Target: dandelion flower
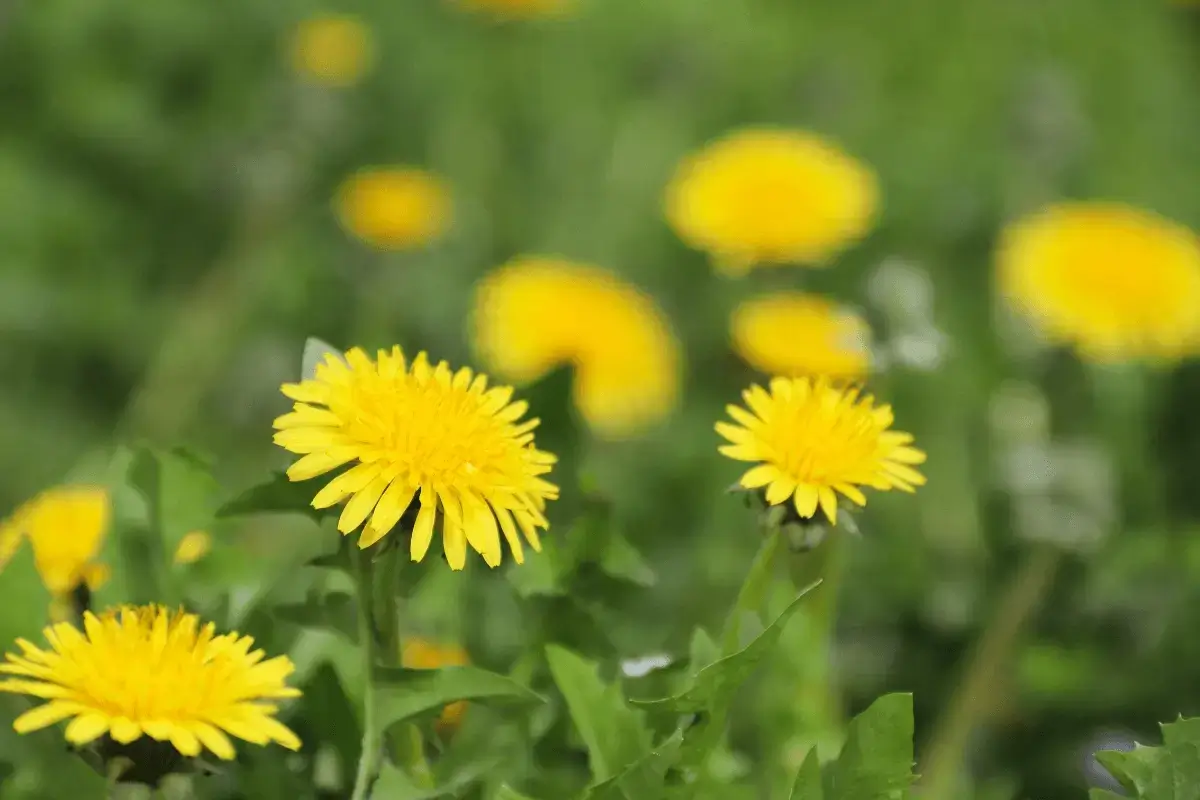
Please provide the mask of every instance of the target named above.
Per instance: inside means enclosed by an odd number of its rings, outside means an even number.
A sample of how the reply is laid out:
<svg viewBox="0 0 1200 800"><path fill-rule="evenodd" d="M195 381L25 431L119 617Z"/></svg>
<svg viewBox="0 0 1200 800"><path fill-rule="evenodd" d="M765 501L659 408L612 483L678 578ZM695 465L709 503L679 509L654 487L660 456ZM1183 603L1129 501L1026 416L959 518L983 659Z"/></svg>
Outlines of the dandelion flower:
<svg viewBox="0 0 1200 800"><path fill-rule="evenodd" d="M480 282L475 296L472 339L481 358L493 371L519 384L536 380L560 365L569 364L575 368L573 392L575 402L586 422L602 436L618 439L638 432L669 414L678 400L681 355L667 318L648 295L601 268L554 258L526 257L513 260Z"/></svg>
<svg viewBox="0 0 1200 800"><path fill-rule="evenodd" d="M373 58L373 43L369 29L356 17L345 15L320 15L301 22L294 31L291 44L291 58L294 69L301 75L315 82L338 87L352 85L362 77L370 66Z"/></svg>
<svg viewBox="0 0 1200 800"><path fill-rule="evenodd" d="M296 401L293 411L275 420L275 443L301 456L286 472L292 481L307 480L350 465L316 494L311 504L319 510L346 501L337 526L346 535L366 524L357 543L364 549L388 534L412 504L415 514L409 550L413 562L425 558L439 517L445 554L452 569L463 569L468 544L493 568L501 562L501 532L519 564L524 561L518 526L534 550L541 550L538 529L549 527L543 512L546 500L558 497L558 488L543 479L557 459L535 448L533 431L539 420L520 421L529 404L513 400L511 387L488 388L488 379L465 368L454 371L443 361L432 367L423 351L409 364L399 347L379 352L375 361L358 347L347 352L344 361L330 353L316 368L314 379L283 385L282 392Z"/></svg>
<svg viewBox="0 0 1200 800"><path fill-rule="evenodd" d="M1074 345L1086 358L1105 362L1139 358L1175 360L1195 352L1200 346L1200 245L1193 231L1150 212L1109 202L1073 202L1055 205L1010 226L1003 235L997 261L999 290L1053 341Z"/></svg>
<svg viewBox="0 0 1200 800"><path fill-rule="evenodd" d="M717 267L728 274L741 274L755 266L791 264L821 265L870 231L880 202L877 178L870 168L811 132L754 127L734 132L683 160L666 192L667 221L686 244L711 254Z"/></svg>
<svg viewBox="0 0 1200 800"><path fill-rule="evenodd" d="M27 537L32 547L35 565L46 588L60 602L82 584L93 590L104 584L110 574L107 566L97 561L109 528L111 515L109 496L104 488L89 486L62 486L45 491L19 508L0 528L0 568L4 565L15 552L23 537Z"/></svg>
<svg viewBox="0 0 1200 800"><path fill-rule="evenodd" d="M420 670L467 665L469 661L468 655L464 649L455 645L435 643L421 638L413 637L404 640L402 644L402 667ZM438 727L448 734L460 726L467 704L464 700L445 705L438 719Z"/></svg>
<svg viewBox="0 0 1200 800"><path fill-rule="evenodd" d="M211 549L211 538L207 532L196 530L185 534L178 543L173 558L174 563L178 565L185 565L195 563L204 557Z"/></svg>
<svg viewBox="0 0 1200 800"><path fill-rule="evenodd" d="M385 250L413 249L427 245L442 235L448 226L451 213L451 201L448 188L440 178L423 170L406 167L381 167L364 169L349 177L338 190L335 205L338 219L345 230L370 245Z"/></svg>
<svg viewBox="0 0 1200 800"><path fill-rule="evenodd" d="M925 454L912 446L912 435L890 430L894 416L889 405L875 405L872 396L861 396L856 388L841 389L830 384L826 378L776 378L770 381L769 390L755 384L742 393L747 407L727 406L727 411L737 424L718 422L715 430L730 443L719 448L721 453L734 460L758 463L741 477L740 486L752 490L765 488L765 499L773 506L791 499L800 518L813 519L819 507L831 524L836 524L839 493L861 506L867 501L860 487L911 492L926 479L911 466L925 462Z"/></svg>
<svg viewBox="0 0 1200 800"><path fill-rule="evenodd" d="M10 677L0 681L0 691L33 696L48 701L16 718L13 729L24 735L70 718L64 737L74 745L84 746L105 736L116 745L129 745L143 737L169 744L181 755L193 758L206 749L223 760L235 757L229 735L257 744L275 742L294 751L301 746L296 736L274 718L276 699L297 697L301 692L284 684L294 665L283 656L263 661L263 651L252 649L254 639L234 633L217 636L212 622L202 627L198 616L155 606L124 606L98 616L86 611L81 630L64 621L45 628L44 635L50 646L44 649L18 638L19 655L8 653L0 671Z"/></svg>
<svg viewBox="0 0 1200 800"><path fill-rule="evenodd" d="M731 335L735 351L742 359L761 372L776 375L823 375L834 379L857 380L865 377L869 368L869 328L862 317L818 296L800 293L780 293L746 300L735 311L731 321Z"/></svg>
<svg viewBox="0 0 1200 800"><path fill-rule="evenodd" d="M457 4L466 10L487 14L498 19L526 19L556 16L568 10L574 0L456 0Z"/></svg>

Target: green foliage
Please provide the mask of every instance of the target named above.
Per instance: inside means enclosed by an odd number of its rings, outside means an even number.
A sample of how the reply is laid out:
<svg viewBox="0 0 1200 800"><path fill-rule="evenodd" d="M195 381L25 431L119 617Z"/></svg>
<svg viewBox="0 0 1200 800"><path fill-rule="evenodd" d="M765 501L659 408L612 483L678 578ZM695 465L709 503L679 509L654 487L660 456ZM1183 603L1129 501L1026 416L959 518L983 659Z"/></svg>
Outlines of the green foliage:
<svg viewBox="0 0 1200 800"><path fill-rule="evenodd" d="M1097 754L1097 759L1132 796L1141 800L1200 800L1200 718L1180 719L1175 722L1162 725L1163 745L1156 747L1140 745L1130 752L1104 751ZM1105 790L1094 789L1091 794L1092 800L1104 800L1117 796Z"/></svg>

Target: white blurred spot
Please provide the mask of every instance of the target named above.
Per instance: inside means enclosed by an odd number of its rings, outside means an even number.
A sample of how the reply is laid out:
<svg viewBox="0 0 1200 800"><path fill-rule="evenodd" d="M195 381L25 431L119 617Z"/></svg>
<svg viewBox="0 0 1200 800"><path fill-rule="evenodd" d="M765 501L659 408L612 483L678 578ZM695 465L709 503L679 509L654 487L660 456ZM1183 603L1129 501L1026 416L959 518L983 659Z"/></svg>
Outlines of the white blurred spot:
<svg viewBox="0 0 1200 800"><path fill-rule="evenodd" d="M656 654L635 659L631 659L621 662L621 671L626 677L635 678L641 678L656 670L670 666L672 662L671 657L665 654Z"/></svg>
<svg viewBox="0 0 1200 800"><path fill-rule="evenodd" d="M922 328L915 332L901 334L891 339L889 345L894 361L915 370L926 372L938 369L944 361L949 347L948 337L936 328L929 326Z"/></svg>
<svg viewBox="0 0 1200 800"><path fill-rule="evenodd" d="M310 336L305 343L302 359L301 380L311 380L315 375L316 366L324 360L326 355L332 354L344 363L345 359L342 352L323 340Z"/></svg>
<svg viewBox="0 0 1200 800"><path fill-rule="evenodd" d="M867 292L870 302L888 316L892 324L905 329L930 327L933 307L934 289L928 274L916 266L901 259L892 257L884 260L868 280Z"/></svg>
<svg viewBox="0 0 1200 800"><path fill-rule="evenodd" d="M1049 436L1050 420L1049 405L1043 393L1033 384L1023 382L1011 381L1001 386L992 396L989 406L989 420L995 440L1030 442L1043 441Z"/></svg>

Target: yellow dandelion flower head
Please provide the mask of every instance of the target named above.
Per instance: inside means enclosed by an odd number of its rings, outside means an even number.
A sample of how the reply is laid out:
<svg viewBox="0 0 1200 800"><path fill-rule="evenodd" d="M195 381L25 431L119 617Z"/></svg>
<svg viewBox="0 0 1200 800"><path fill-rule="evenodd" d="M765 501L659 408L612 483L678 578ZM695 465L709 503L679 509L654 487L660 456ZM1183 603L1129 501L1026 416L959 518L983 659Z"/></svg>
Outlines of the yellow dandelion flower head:
<svg viewBox="0 0 1200 800"><path fill-rule="evenodd" d="M803 293L785 292L753 298L739 305L731 319L731 336L735 352L745 361L761 372L774 375L823 375L834 379L855 380L865 377L869 369L869 327L862 317L822 297Z"/></svg>
<svg viewBox="0 0 1200 800"><path fill-rule="evenodd" d="M317 83L340 87L352 85L360 79L373 64L374 46L370 30L357 17L346 15L319 15L303 21L293 30L290 49L293 68L302 76Z"/></svg>
<svg viewBox="0 0 1200 800"><path fill-rule="evenodd" d="M525 19L558 16L569 10L575 0L455 0L460 7L470 11L483 13L498 19Z"/></svg>
<svg viewBox="0 0 1200 800"><path fill-rule="evenodd" d="M768 390L754 384L742 394L747 407L727 406L727 411L737 424L718 422L715 430L730 443L719 448L721 453L738 461L759 462L741 477L740 485L748 489L765 489L766 500L774 506L791 499L800 518L813 518L820 507L831 524L836 524L839 493L861 506L867 501L860 487L911 492L926 479L911 466L925 462L925 454L912 446L912 435L890 430L894 416L889 405L876 405L872 396L862 396L857 388L838 388L824 378L775 378L770 381Z"/></svg>
<svg viewBox="0 0 1200 800"><path fill-rule="evenodd" d="M111 514L109 495L105 488L90 486L61 486L45 491L20 507L0 528L0 568L13 555L23 536L27 537L33 549L34 562L44 585L54 595L67 595L82 583L95 590L108 578L109 569L97 561L110 526Z"/></svg>
<svg viewBox="0 0 1200 800"><path fill-rule="evenodd" d="M194 563L206 556L211 549L211 537L206 531L197 530L186 533L180 540L176 548L173 558L174 563L178 565L185 565Z"/></svg>
<svg viewBox="0 0 1200 800"><path fill-rule="evenodd" d="M465 368L454 371L443 361L432 367L423 351L409 364L400 348L380 352L374 361L358 347L347 352L344 361L331 353L317 366L314 378L281 387L284 394L296 401L293 411L275 420L275 443L302 457L287 470L290 480L307 480L351 464L317 493L311 504L320 510L347 500L337 526L346 535L366 523L357 543L364 549L378 541L395 526L411 505L416 513L409 547L412 561L424 559L439 515L445 556L453 570L464 568L468 543L493 568L501 562L501 532L519 564L524 561L518 526L534 550L541 550L538 529L549 527L543 512L546 501L558 497L558 488L540 477L549 473L557 458L533 446L537 418L521 421L529 404L512 400L513 389L503 386L488 388L488 379Z"/></svg>
<svg viewBox="0 0 1200 800"><path fill-rule="evenodd" d="M520 257L494 271L478 285L474 305L472 338L481 359L500 375L519 384L536 380L561 364L571 364L576 370L573 387L574 400L586 422L603 437L620 438L634 434L668 415L678 400L681 364L680 348L666 317L650 296L600 267L547 257Z"/></svg>
<svg viewBox="0 0 1200 800"><path fill-rule="evenodd" d="M202 625L198 616L155 606L124 606L100 615L85 612L82 631L65 621L44 629L49 648L42 649L25 640L16 640L21 654L8 653L0 671L10 677L0 681L0 691L33 696L49 701L19 716L13 726L18 733L29 733L70 718L64 735L69 742L82 746L106 735L121 746L145 737L172 745L181 754L192 758L205 749L224 760L235 757L229 735L257 744L275 742L295 751L301 744L295 735L275 719L275 700L300 696L300 691L284 684L294 668L290 660L281 656L263 661L263 650L252 650L254 639L234 633L217 636L213 624Z"/></svg>
<svg viewBox="0 0 1200 800"><path fill-rule="evenodd" d="M1200 349L1200 243L1192 230L1149 212L1118 204L1102 202L1071 202L1053 206L1013 224L1003 233L997 259L999 291L1037 324L1051 340L1074 345L1085 357L1098 361L1115 361L1138 358L1176 360Z"/></svg>
<svg viewBox="0 0 1200 800"><path fill-rule="evenodd" d="M456 645L439 643L416 637L409 637L402 642L401 662L403 667L411 669L435 669L469 664L469 657L464 649ZM468 703L459 700L444 707L438 719L438 726L448 733L459 727Z"/></svg>
<svg viewBox="0 0 1200 800"><path fill-rule="evenodd" d="M691 246L710 254L719 270L738 275L753 267L789 264L821 265L870 231L878 209L880 190L873 170L814 133L784 129L752 128L731 133L683 160L666 192L666 218L679 237Z"/></svg>
<svg viewBox="0 0 1200 800"><path fill-rule="evenodd" d="M347 232L376 248L388 250L412 249L424 246L439 238L448 227L452 211L450 192L443 180L430 172L411 167L374 167L361 170L345 180L337 191L335 207L340 223Z"/></svg>

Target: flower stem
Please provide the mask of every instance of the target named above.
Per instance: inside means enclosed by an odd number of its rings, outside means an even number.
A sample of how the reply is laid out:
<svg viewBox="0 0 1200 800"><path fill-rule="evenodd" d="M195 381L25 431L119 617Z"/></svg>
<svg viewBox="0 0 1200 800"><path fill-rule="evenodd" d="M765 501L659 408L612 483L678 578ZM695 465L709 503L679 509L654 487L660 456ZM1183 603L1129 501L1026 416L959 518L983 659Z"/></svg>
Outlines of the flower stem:
<svg viewBox="0 0 1200 800"><path fill-rule="evenodd" d="M740 647L741 622L746 613L756 614L760 613L774 574L777 557L780 550L782 535L778 523L767 527L763 543L739 592L734 609L727 620L722 638L722 656L732 655Z"/></svg>
<svg viewBox="0 0 1200 800"><path fill-rule="evenodd" d="M377 644L373 621L374 615L374 603L372 565L368 554L355 546L352 553L355 569L359 641L363 659L364 679L364 711L362 720L363 730L361 753L351 800L367 800L371 786L379 771L382 752L381 732L375 718L375 681L374 677L377 651Z"/></svg>
<svg viewBox="0 0 1200 800"><path fill-rule="evenodd" d="M989 712L997 690L997 677L1009 661L1024 626L1050 587L1060 562L1061 552L1049 546L1040 546L1031 553L1011 581L995 615L981 637L946 711L936 726L925 750L923 800L943 800L954 797L968 740L981 719Z"/></svg>

